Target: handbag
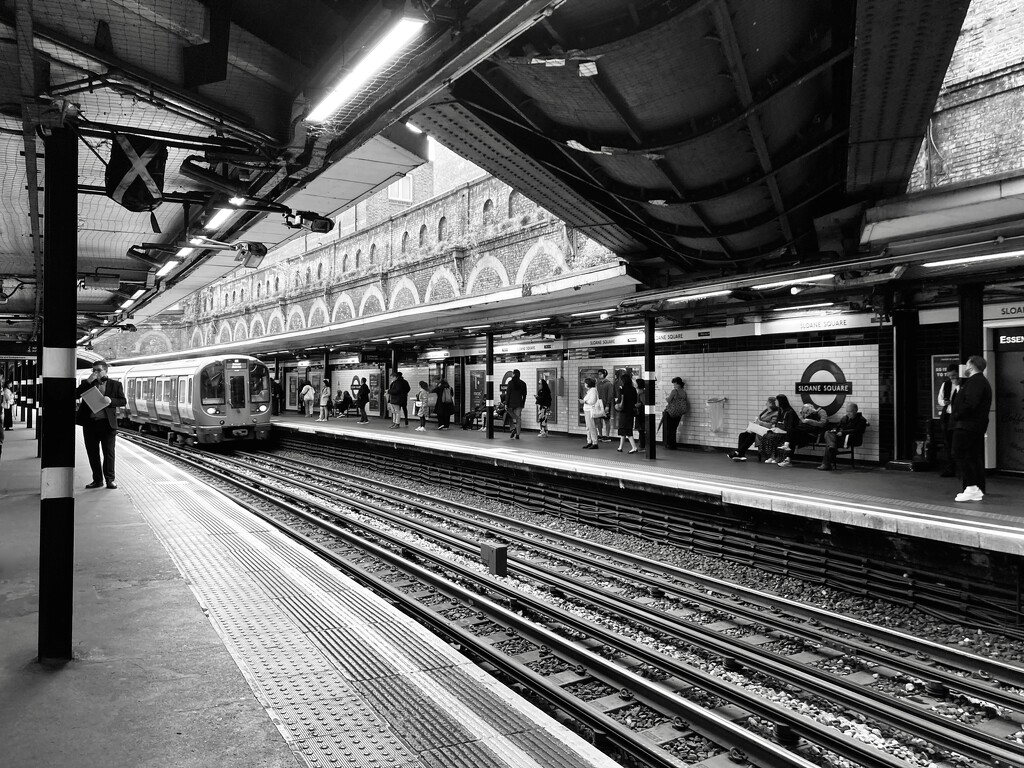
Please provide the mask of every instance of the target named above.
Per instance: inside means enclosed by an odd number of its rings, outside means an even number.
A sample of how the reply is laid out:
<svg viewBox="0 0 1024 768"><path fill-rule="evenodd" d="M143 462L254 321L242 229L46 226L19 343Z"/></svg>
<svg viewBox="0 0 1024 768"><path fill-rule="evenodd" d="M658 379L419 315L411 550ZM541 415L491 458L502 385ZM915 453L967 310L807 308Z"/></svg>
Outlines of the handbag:
<svg viewBox="0 0 1024 768"><path fill-rule="evenodd" d="M603 402L599 397L593 407L593 412L600 412L602 415L605 411L605 407Z"/></svg>
<svg viewBox="0 0 1024 768"><path fill-rule="evenodd" d="M623 404L621 400L615 402L614 406L614 410L617 412L621 412L623 409Z"/></svg>

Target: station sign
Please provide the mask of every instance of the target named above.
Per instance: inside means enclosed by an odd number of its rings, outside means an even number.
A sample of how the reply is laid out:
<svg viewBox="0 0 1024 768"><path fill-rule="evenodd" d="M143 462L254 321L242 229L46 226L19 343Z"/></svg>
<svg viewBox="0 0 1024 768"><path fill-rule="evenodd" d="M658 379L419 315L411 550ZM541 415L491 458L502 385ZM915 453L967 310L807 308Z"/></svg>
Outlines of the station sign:
<svg viewBox="0 0 1024 768"><path fill-rule="evenodd" d="M984 320L1008 320L1019 319L1024 320L1024 303L1018 302L1013 303L986 304L983 309L983 316Z"/></svg>
<svg viewBox="0 0 1024 768"><path fill-rule="evenodd" d="M993 340L995 349L1000 352L1024 349L1024 326L1000 328L993 329Z"/></svg>

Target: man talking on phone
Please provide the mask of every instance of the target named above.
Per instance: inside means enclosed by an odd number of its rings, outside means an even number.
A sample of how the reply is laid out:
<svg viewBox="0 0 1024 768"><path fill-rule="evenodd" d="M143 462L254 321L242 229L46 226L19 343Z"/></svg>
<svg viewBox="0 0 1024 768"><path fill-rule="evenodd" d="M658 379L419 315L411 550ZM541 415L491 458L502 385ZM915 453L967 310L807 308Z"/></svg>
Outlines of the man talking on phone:
<svg viewBox="0 0 1024 768"><path fill-rule="evenodd" d="M116 489L115 468L115 444L117 428L116 408L126 406L126 400L121 382L107 378L108 365L101 361L93 364L91 375L76 388L76 396L82 397L90 389L98 390L100 407L97 411L83 398L76 415L76 423L83 427L83 434L93 478L86 488L100 488L105 484L108 489ZM102 463L99 455L102 446Z"/></svg>

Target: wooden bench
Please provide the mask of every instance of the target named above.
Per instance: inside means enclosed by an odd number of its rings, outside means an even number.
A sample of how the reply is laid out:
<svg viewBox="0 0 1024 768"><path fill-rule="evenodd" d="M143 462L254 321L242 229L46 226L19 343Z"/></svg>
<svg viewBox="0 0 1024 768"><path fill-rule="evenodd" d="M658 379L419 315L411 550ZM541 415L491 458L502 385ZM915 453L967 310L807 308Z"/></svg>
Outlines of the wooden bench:
<svg viewBox="0 0 1024 768"><path fill-rule="evenodd" d="M843 440L837 444L835 451L837 457L845 455L850 456L851 468L855 468L855 450L863 444L864 433L871 424L867 421L864 431L859 433L850 433L844 436ZM829 424L829 428L818 433L814 441L792 449L790 460L796 460L798 452L804 449L822 449L822 456L824 456L824 451L827 447L825 440L825 432L829 431L838 424Z"/></svg>

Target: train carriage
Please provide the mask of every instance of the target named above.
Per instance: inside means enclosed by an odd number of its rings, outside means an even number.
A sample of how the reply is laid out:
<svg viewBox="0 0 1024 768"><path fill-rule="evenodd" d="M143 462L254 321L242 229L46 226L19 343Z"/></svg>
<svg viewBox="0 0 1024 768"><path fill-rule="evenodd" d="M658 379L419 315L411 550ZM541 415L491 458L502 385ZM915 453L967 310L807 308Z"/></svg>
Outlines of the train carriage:
<svg viewBox="0 0 1024 768"><path fill-rule="evenodd" d="M161 431L181 441L207 444L268 439L270 435L271 388L269 371L261 361L245 355L224 355L138 365L111 366L108 375L123 385L127 403L120 416L123 420L151 430Z"/></svg>

